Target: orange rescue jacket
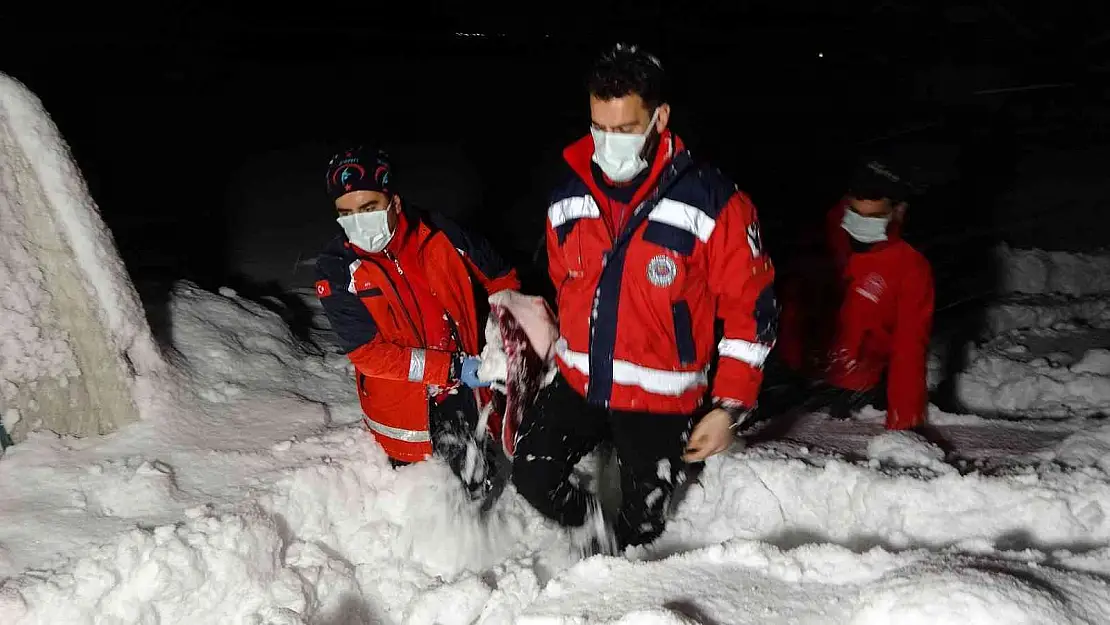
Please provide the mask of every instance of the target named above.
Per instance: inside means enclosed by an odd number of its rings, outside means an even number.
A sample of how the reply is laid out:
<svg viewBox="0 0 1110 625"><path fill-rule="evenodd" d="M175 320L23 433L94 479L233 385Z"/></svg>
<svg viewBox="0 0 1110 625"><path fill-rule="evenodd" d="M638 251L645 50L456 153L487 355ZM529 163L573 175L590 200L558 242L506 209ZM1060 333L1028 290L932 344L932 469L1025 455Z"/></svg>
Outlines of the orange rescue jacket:
<svg viewBox="0 0 1110 625"><path fill-rule="evenodd" d="M336 334L355 368L358 395L365 415L364 422L390 457L405 462L420 461L432 452L428 420L428 399L457 382L451 375L456 353L479 354L480 338L475 279L487 294L520 287L516 274L484 241L467 233L441 215L404 209L397 234L382 253L368 253L354 246L343 236L335 238L318 258L316 290ZM429 335L425 315L445 313L450 339ZM418 295L427 290L439 305L435 312L424 312Z"/></svg>

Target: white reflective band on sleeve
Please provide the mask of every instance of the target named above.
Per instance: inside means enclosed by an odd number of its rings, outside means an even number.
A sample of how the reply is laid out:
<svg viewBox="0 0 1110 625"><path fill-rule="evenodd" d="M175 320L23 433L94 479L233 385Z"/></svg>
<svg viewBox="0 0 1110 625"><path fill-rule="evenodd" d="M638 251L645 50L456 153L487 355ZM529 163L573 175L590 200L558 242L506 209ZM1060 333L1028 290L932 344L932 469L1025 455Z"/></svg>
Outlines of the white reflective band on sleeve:
<svg viewBox="0 0 1110 625"><path fill-rule="evenodd" d="M355 279L355 273L361 264L361 260L355 259L349 266L350 281L347 290L353 294L357 294L357 291Z"/></svg>
<svg viewBox="0 0 1110 625"><path fill-rule="evenodd" d="M550 205L548 213L552 228L556 228L574 219L589 218L601 218L600 209L591 195L565 198Z"/></svg>
<svg viewBox="0 0 1110 625"><path fill-rule="evenodd" d="M636 386L650 393L667 396L679 396L693 389L709 385L706 371L687 372L653 369L622 360L613 359L613 382L624 386ZM588 354L569 350L565 338L560 338L556 344L556 355L569 366L589 376L590 370Z"/></svg>
<svg viewBox="0 0 1110 625"><path fill-rule="evenodd" d="M649 220L664 223L689 232L695 235L703 243L708 241L715 228L715 220L703 211L693 206L671 199L663 198L653 209L649 215Z"/></svg>
<svg viewBox="0 0 1110 625"><path fill-rule="evenodd" d="M757 368L762 367L772 347L763 344L755 343L739 339L722 339L718 345L718 355L739 360Z"/></svg>
<svg viewBox="0 0 1110 625"><path fill-rule="evenodd" d="M417 443L430 441L430 435L428 431L416 430L409 430L390 426L376 422L365 416L363 422L372 431L386 437L407 442Z"/></svg>
<svg viewBox="0 0 1110 625"><path fill-rule="evenodd" d="M422 348L410 348L410 357L408 379L411 382L422 382L424 378L426 362L426 351Z"/></svg>

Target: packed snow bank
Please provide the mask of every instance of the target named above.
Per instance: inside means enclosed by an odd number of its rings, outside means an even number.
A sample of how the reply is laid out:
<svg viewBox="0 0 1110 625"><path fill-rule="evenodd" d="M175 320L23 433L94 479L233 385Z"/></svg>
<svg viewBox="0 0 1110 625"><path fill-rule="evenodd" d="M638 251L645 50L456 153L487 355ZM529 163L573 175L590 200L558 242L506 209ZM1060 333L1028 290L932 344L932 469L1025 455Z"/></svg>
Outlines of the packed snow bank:
<svg viewBox="0 0 1110 625"><path fill-rule="evenodd" d="M999 415L1011 418L1057 418L1106 414L1110 406L1110 301L1077 301L1055 309L1042 304L1033 305L1011 302L996 308L988 316L994 326L1008 329L981 343L966 346L968 366L956 378L956 390L964 407L981 414Z"/></svg>
<svg viewBox="0 0 1110 625"><path fill-rule="evenodd" d="M960 399L966 407L977 412L1012 417L1037 418L1062 418L1106 414L1110 409L1110 375L1090 368L1087 364L1093 357L1087 357L1071 367L1047 358L1036 358L1026 361L995 354L977 358L967 370L958 377L957 386Z"/></svg>
<svg viewBox="0 0 1110 625"><path fill-rule="evenodd" d="M1004 244L995 249L1000 275L1000 287L1004 293L1038 294L1060 294L1075 296L1110 293L1110 255L1095 255L1066 252L1054 252L1035 249L1014 249Z"/></svg>
<svg viewBox="0 0 1110 625"><path fill-rule="evenodd" d="M519 625L642 624L676 625L728 623L777 623L869 625L927 625L998 624L1076 625L1103 622L1110 617L1106 583L1096 578L1067 575L1022 559L984 559L919 551L894 554L876 548L861 555L832 545L815 545L784 551L762 543L737 540L655 562L631 562L613 559L593 559L579 564L546 586L541 596L514 621Z"/></svg>
<svg viewBox="0 0 1110 625"><path fill-rule="evenodd" d="M1050 458L1067 466L1096 466L1105 471L1110 472L1110 425L1102 425L1094 429L1073 434L1058 444Z"/></svg>
<svg viewBox="0 0 1110 625"><path fill-rule="evenodd" d="M14 625L57 623L262 623L291 625L585 623L963 623L967 622L1106 623L1106 585L1097 575L1110 571L1110 480L1093 455L1076 445L1098 422L1046 423L1061 441L1036 464L987 473L954 471L928 442L906 435L881 434L864 439L858 460L788 441L762 444L711 459L682 502L659 544L627 553L629 560L596 558L581 562L570 535L539 516L510 489L483 518L466 499L445 466L435 461L395 470L361 427L346 358L294 337L277 313L226 290L214 295L184 283L173 291L170 310L176 362L186 382L150 409L151 417L109 436L79 440L38 433L0 458L0 613ZM935 418L937 429L974 424L985 442L1009 438L1007 427L1035 437L1031 424L996 424L972 417ZM882 430L878 414L837 426ZM808 430L816 438L835 425Z"/></svg>
<svg viewBox="0 0 1110 625"><path fill-rule="evenodd" d="M720 543L736 537L763 541L786 547L813 542L834 543L861 551L877 546L893 549L924 548L935 549L982 541L1006 549L1085 549L1110 545L1110 484L1105 473L1096 467L1061 469L1053 465L1017 467L987 474L957 472L946 466L939 472L936 458L925 454L916 465L903 456L900 462L884 464L878 460L851 462L786 444L753 448L721 462L710 463L677 512L670 530L655 544L656 551L677 552Z"/></svg>
<svg viewBox="0 0 1110 625"><path fill-rule="evenodd" d="M985 311L985 328L992 336L1017 330L1049 329L1071 323L1081 323L1092 326L1110 328L1110 299L1098 296L1075 298L1060 296L1033 296L1011 298L992 303Z"/></svg>
<svg viewBox="0 0 1110 625"><path fill-rule="evenodd" d="M149 392L152 381L136 384L161 369L161 361L137 296L108 233L62 138L37 98L16 80L0 73L0 224L0 374L0 413L17 441L36 428L83 436L107 432L141 417L136 395Z"/></svg>
<svg viewBox="0 0 1110 625"><path fill-rule="evenodd" d="M1017 250L1002 245L998 250L1002 297L985 308L984 336L963 346L967 364L956 377L954 387L963 408L980 414L1016 418L1060 418L1106 414L1110 407L1110 271L1110 255L1092 255L1034 250Z"/></svg>

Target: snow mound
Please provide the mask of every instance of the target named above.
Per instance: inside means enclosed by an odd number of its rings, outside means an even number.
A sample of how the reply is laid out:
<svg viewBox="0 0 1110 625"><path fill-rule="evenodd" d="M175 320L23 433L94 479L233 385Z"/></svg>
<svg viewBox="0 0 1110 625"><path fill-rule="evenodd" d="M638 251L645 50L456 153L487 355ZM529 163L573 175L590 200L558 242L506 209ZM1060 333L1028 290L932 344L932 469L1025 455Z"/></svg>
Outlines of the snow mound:
<svg viewBox="0 0 1110 625"><path fill-rule="evenodd" d="M1092 296L1076 299L1038 296L1034 298L1016 298L993 304L986 311L987 325L992 334L976 345L970 343L965 347L967 366L956 376L954 386L963 408L982 414L1012 418L1060 418L1104 414L1110 407L1110 298Z"/></svg>
<svg viewBox="0 0 1110 625"><path fill-rule="evenodd" d="M969 344L965 348L968 364L955 380L955 390L964 408L978 413L1013 418L1060 418L1101 414L1110 409L1110 296L1110 256L1012 249L1004 245L996 249L1001 275L1000 291L1004 297L985 308L986 335L979 345Z"/></svg>
<svg viewBox="0 0 1110 625"><path fill-rule="evenodd" d="M906 431L890 431L875 437L868 443L867 457L876 462L886 465L898 467L921 467L941 473L956 470L944 462L945 452L919 434Z"/></svg>
<svg viewBox="0 0 1110 625"><path fill-rule="evenodd" d="M996 256L1000 270L1000 288L1007 293L1040 294L1058 293L1073 296L1110 293L1110 255L1094 255L1065 252L1052 252L1035 249L1013 249L1004 244L996 248Z"/></svg>
<svg viewBox="0 0 1110 625"><path fill-rule="evenodd" d="M261 393L296 395L318 401L325 399L322 390L337 398L344 397L353 389L353 368L346 357L295 337L278 312L240 296L232 289L224 288L217 294L207 292L188 282L180 282L174 286L169 304L170 328L175 345L188 347L178 349L179 363L193 376L193 387L198 389L206 400L217 403L226 402L239 396ZM343 422L352 422L361 419L347 411Z"/></svg>
<svg viewBox="0 0 1110 625"><path fill-rule="evenodd" d="M1089 350L1077 361L1068 352L1056 351L1038 357L1019 345L1009 345L999 349L993 346L974 352L969 367L956 378L957 392L965 408L982 414L1001 415L1013 418L1062 418L1103 414L1110 410L1110 353L1103 349Z"/></svg>
<svg viewBox="0 0 1110 625"><path fill-rule="evenodd" d="M54 577L51 584L22 583L4 586L0 599L0 610L15 623L73 623L85 621L92 615L118 623L165 622L193 623L248 622L306 625L317 615L322 601L327 601L332 593L357 592L343 564L312 545L285 544L275 518L258 512L218 515L201 510L191 512L192 518L181 524L133 530L112 545L100 548L77 561L70 572Z"/></svg>
<svg viewBox="0 0 1110 625"><path fill-rule="evenodd" d="M858 554L833 545L811 546L783 551L762 543L738 540L654 562L633 562L599 557L578 564L548 584L542 594L515 622L521 625L558 625L646 623L686 624L745 623L773 623L879 625L893 623L941 625L1088 624L1110 615L1105 583L1093 577L1076 579L1026 561L911 552L895 554L879 549ZM797 593L783 588L804 588L804 599Z"/></svg>
<svg viewBox="0 0 1110 625"><path fill-rule="evenodd" d="M1086 323L1099 327L1110 327L1110 299L1093 296L1081 298L1047 297L1036 296L1032 297L1017 297L993 303L985 312L987 330L995 335L1014 330L1041 328L1051 328L1059 324L1078 322Z"/></svg>
<svg viewBox="0 0 1110 625"><path fill-rule="evenodd" d="M107 432L140 418L141 397L156 383L148 378L164 368L137 296L107 230L63 139L39 100L19 82L0 73L0 223L4 224L0 232L0 411L17 442L33 430L42 428L82 436ZM22 419L7 418L17 410Z"/></svg>
<svg viewBox="0 0 1110 625"><path fill-rule="evenodd" d="M1084 467L1096 466L1110 473L1110 425L1096 429L1080 432L1071 435L1059 443L1051 459L1069 466Z"/></svg>
<svg viewBox="0 0 1110 625"><path fill-rule="evenodd" d="M849 625L885 625L891 623L902 625L961 625L968 623L987 625L1078 625L1098 622L1110 615L1110 606L1101 594L1106 591L1105 584L1090 578L1078 593L1061 592L1060 586L1067 586L1069 581L1054 571L1041 568L1035 564L961 558L957 561L923 562L881 579L860 593L859 606Z"/></svg>
<svg viewBox="0 0 1110 625"><path fill-rule="evenodd" d="M1110 350L1104 349L1093 349L1087 351L1079 362L1075 363L1070 368L1070 372L1078 374L1092 374L1104 376L1110 376Z"/></svg>
<svg viewBox="0 0 1110 625"><path fill-rule="evenodd" d="M1051 466L1011 468L992 474L901 470L896 468L878 468L785 446L781 449L755 448L718 460L710 459L695 485L690 487L666 534L652 546L653 553L675 553L739 538L765 541L786 548L812 543L836 543L859 551L878 546L890 549L928 548L940 549L978 541L1002 547L1049 551L1079 546L1083 549L1110 544L1110 484L1105 473L1097 469L1070 470Z"/></svg>

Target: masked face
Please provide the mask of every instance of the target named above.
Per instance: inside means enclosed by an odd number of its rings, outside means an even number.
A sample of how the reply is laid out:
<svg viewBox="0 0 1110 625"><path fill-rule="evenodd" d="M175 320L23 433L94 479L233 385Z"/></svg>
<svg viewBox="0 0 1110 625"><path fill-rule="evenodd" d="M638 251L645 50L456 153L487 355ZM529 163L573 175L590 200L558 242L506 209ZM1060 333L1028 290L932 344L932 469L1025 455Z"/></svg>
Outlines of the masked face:
<svg viewBox="0 0 1110 625"><path fill-rule="evenodd" d="M375 253L383 251L393 237L396 229L396 212L394 199L385 199L385 195L377 192L357 192L366 196L355 197L354 193L348 195L353 197L347 202L348 196L344 196L336 202L341 214L337 221L343 229L351 243L366 252ZM349 203L353 206L340 205L341 203Z"/></svg>
<svg viewBox="0 0 1110 625"><path fill-rule="evenodd" d="M849 206L845 208L841 226L852 238L862 243L875 243L888 240L887 230L892 218L891 213L866 215L861 214Z"/></svg>
<svg viewBox="0 0 1110 625"><path fill-rule="evenodd" d="M615 182L625 182L634 178L649 166L645 153L645 145L654 130L665 126L669 115L669 107L665 104L656 107L649 117L644 102L638 95L631 94L623 97L606 100L591 97L591 116L593 123L590 130L595 149L593 159L609 179Z"/></svg>

